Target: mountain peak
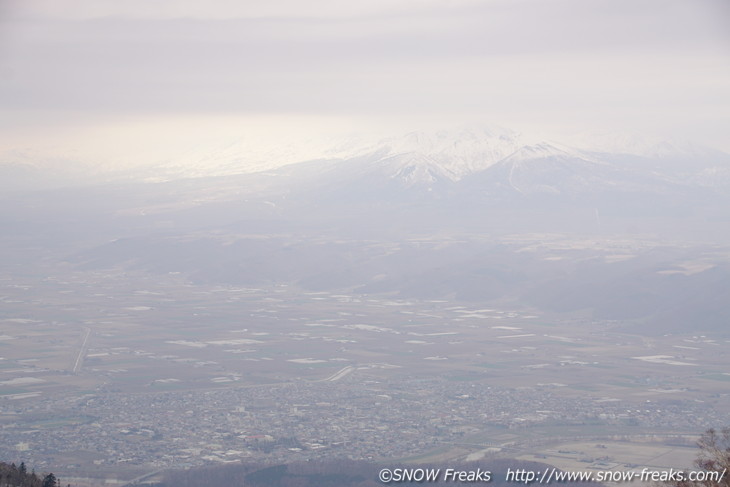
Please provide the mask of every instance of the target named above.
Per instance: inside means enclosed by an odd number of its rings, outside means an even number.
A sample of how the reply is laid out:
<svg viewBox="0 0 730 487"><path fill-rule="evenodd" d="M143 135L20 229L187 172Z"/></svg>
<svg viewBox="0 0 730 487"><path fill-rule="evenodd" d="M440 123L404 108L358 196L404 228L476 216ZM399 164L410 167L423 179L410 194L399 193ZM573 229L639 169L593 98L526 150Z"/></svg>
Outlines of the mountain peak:
<svg viewBox="0 0 730 487"><path fill-rule="evenodd" d="M576 149L549 142L541 142L522 146L503 160L507 162L513 162L526 161L536 159L578 159L589 162L599 162L585 153Z"/></svg>
<svg viewBox="0 0 730 487"><path fill-rule="evenodd" d="M382 140L372 147L370 153L381 160L399 161L410 165L424 163L439 168L440 172L450 179L457 180L468 174L481 171L503 159L520 147L520 135L510 130L495 127L483 128L468 127L456 130L442 130L434 132L411 132L399 137L394 137Z"/></svg>

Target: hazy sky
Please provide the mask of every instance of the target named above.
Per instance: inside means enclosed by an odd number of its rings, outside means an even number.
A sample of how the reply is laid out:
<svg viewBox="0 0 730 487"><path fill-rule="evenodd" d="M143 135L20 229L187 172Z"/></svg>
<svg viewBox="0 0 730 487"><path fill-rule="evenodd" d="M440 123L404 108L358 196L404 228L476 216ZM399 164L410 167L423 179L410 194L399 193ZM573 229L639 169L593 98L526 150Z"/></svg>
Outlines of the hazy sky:
<svg viewBox="0 0 730 487"><path fill-rule="evenodd" d="M370 126L408 128L482 122L562 137L578 130L631 130L679 133L730 151L730 1L721 0L370 0L366 2L331 0L207 0L0 0L0 96L2 103L0 149L16 148L24 151L65 150L84 155L153 158L170 151L172 146L238 135L249 130L311 132Z"/></svg>

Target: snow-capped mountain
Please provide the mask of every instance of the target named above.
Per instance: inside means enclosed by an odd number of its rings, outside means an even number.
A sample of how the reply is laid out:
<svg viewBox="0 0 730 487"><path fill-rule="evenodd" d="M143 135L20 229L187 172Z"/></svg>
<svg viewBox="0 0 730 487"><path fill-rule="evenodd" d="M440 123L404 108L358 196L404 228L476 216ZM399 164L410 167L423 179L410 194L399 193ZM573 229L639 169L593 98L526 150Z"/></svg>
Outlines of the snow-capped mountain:
<svg viewBox="0 0 730 487"><path fill-rule="evenodd" d="M362 135L339 136L327 141L311 139L299 140L283 137L278 144L266 144L254 138L242 137L218 148L189 151L174 158L154 164L144 170L147 179L169 179L220 176L275 170L283 166L314 160L339 161L352 161L352 164L371 165L373 170L382 171L384 175L402 179L406 185L432 182L443 179L455 181L470 173L481 171L517 150L521 145L520 134L500 127L480 128L469 127L456 130L445 130L433 132L413 132L397 137L378 138Z"/></svg>
<svg viewBox="0 0 730 487"><path fill-rule="evenodd" d="M639 154L632 148L614 152L580 149L553 142L524 143L520 134L503 129L465 129L456 131L416 132L397 138L384 139L370 146L361 146L351 153L340 153L340 158L309 166L309 171L296 171L290 185L296 186L299 181L320 181L319 190L341 194L364 194L369 191L374 194L387 187L391 192L424 190L433 191L443 188L458 192L478 191L485 194L548 195L606 192L623 192L669 194L681 188L725 187L730 164L730 156L721 152L694 147L690 150L682 146L673 151L671 141L664 142L662 151Z"/></svg>
<svg viewBox="0 0 730 487"><path fill-rule="evenodd" d="M474 178L476 182L486 188L491 185L522 194L539 193L559 194L568 188L577 188L600 184L605 178L610 170L608 164L580 151L547 143L540 143L521 147Z"/></svg>
<svg viewBox="0 0 730 487"><path fill-rule="evenodd" d="M400 177L405 173L410 175L417 172L416 167L430 167L428 171L423 172L427 183L438 172L443 177L456 181L469 174L481 171L487 168L518 150L521 145L519 133L497 127L487 128L470 128L452 131L424 132L413 132L401 137L388 139L379 142L379 147L371 152L379 156L381 161L389 161L396 169L395 175Z"/></svg>
<svg viewBox="0 0 730 487"><path fill-rule="evenodd" d="M363 136L338 137L328 141L283 135L277 143L246 135L217 147L187 148L178 156L124 170L112 170L64 160L54 171L53 160L24 157L20 166L17 156L5 154L0 160L0 171L5 187L29 188L91 183L102 181L166 181L263 173L271 175L271 181L297 188L309 185L320 189L340 187L340 193L364 194L385 186L393 193L403 190L435 190L456 185L462 190L478 187L483 192L512 192L518 194L556 194L613 190L666 192L668 186L692 186L710 188L726 188L730 180L730 158L727 154L688 143L623 135L595 138L595 145L578 148L555 142L527 142L528 138L516 132L499 127L468 127L452 130L411 132L401 136L375 139ZM62 168L64 178L57 176Z"/></svg>

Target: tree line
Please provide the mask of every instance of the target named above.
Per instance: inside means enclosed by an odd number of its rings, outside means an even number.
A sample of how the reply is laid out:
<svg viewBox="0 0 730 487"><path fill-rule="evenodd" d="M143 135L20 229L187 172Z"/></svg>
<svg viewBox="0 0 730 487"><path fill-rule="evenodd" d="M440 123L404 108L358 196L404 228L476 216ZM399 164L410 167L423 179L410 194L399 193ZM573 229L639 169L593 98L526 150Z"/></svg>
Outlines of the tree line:
<svg viewBox="0 0 730 487"><path fill-rule="evenodd" d="M52 473L41 475L36 474L35 471L28 471L27 467L23 461L18 466L14 463L9 464L4 462L0 462L0 487L62 487L60 480ZM69 483L66 487L70 487Z"/></svg>

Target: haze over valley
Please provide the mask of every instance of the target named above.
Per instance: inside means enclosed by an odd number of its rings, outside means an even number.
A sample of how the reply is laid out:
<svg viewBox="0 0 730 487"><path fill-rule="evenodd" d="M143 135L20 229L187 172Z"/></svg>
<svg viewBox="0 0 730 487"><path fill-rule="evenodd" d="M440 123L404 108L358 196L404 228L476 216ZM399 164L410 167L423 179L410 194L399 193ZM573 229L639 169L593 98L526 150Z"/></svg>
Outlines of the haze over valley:
<svg viewBox="0 0 730 487"><path fill-rule="evenodd" d="M313 160L256 173L149 181L124 181L7 192L2 205L3 244L1 370L3 458L19 458L66 476L133 476L164 469L233 461L292 461L327 458L460 460L502 456L552 460L563 467L591 464L588 444L611 443L612 466L639 463L620 453L627 441L646 453L645 464L659 467L692 461L692 438L703 429L729 421L727 331L730 272L728 239L728 155L718 151L630 154L568 149L546 144L518 146L511 138L481 128L464 131L412 134L348 159ZM573 442L580 454L553 457L557 445Z"/></svg>
<svg viewBox="0 0 730 487"><path fill-rule="evenodd" d="M0 6L0 486L129 486L365 487L403 480L398 474L442 470L439 482L509 484L570 478L573 486L628 483L632 473L696 469L697 441L707 429L730 426L730 62L730 12L727 0L407 0L333 1L8 0Z"/></svg>

